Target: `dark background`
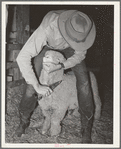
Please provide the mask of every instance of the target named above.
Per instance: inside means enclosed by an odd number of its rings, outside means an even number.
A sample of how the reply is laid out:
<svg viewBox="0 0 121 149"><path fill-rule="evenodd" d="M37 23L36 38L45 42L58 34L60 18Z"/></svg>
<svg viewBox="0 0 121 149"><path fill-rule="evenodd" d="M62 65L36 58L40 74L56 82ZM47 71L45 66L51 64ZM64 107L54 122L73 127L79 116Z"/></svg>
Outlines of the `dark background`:
<svg viewBox="0 0 121 149"><path fill-rule="evenodd" d="M104 85L105 85L110 89L112 89L113 85L113 47L114 43L113 39L114 21L114 6L112 5L31 5L30 8L30 25L31 29L36 29L40 24L43 18L46 14L47 13L52 10L56 10L67 9L67 10L71 9L75 10L75 9L83 12L90 16L94 21L96 26L96 31L97 31L95 43L93 45L88 51L87 53L86 60L87 66L91 68L94 68L94 72L96 75L98 79L99 84Z"/></svg>

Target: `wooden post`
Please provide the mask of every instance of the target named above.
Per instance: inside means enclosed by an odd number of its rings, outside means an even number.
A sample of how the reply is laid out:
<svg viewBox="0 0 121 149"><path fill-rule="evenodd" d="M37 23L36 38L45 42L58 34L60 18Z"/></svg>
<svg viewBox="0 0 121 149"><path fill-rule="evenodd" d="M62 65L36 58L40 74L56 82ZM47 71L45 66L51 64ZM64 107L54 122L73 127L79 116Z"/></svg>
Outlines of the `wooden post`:
<svg viewBox="0 0 121 149"><path fill-rule="evenodd" d="M10 17L13 18L13 21L11 21L12 25L11 25L12 27L10 33L10 37L9 35L10 39L8 44L7 42L7 53L6 51L7 55L6 58L8 63L7 64L7 69L12 68L13 70L13 81L15 81L23 78L22 77L22 76L18 67L16 63L16 59L21 49L25 43L28 39L30 35L29 18L29 6L25 5L14 5L16 6L12 7L13 11L14 12L13 17L12 16ZM15 36L12 35L16 34L15 35ZM9 76L8 78L10 78Z"/></svg>
<svg viewBox="0 0 121 149"><path fill-rule="evenodd" d="M12 62L10 61L15 62L18 55L20 51L21 50L10 50L12 51L8 51L7 61L9 61Z"/></svg>
<svg viewBox="0 0 121 149"><path fill-rule="evenodd" d="M20 44L25 44L25 43L28 39L30 35L30 31L29 18L29 6L25 5L17 5L16 8L17 6L16 14L17 12L16 20L17 34L17 42Z"/></svg>

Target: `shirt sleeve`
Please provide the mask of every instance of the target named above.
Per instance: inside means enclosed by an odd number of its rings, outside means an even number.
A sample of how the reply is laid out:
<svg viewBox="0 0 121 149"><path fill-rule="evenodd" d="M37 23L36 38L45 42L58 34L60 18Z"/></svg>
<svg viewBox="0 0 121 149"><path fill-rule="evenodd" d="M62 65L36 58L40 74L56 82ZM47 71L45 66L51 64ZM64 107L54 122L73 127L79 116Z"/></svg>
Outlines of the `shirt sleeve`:
<svg viewBox="0 0 121 149"><path fill-rule="evenodd" d="M80 63L82 63L80 62L84 60L86 56L87 50L84 51L75 51L75 54L71 57L69 58L63 63L65 67L65 69L67 69L71 68Z"/></svg>
<svg viewBox="0 0 121 149"><path fill-rule="evenodd" d="M33 85L38 83L38 82L32 67L31 60L33 57L37 56L42 49L45 44L46 40L46 36L45 31L42 25L41 24L30 37L26 43L21 50L16 60L17 62L23 77L24 77L27 83Z"/></svg>

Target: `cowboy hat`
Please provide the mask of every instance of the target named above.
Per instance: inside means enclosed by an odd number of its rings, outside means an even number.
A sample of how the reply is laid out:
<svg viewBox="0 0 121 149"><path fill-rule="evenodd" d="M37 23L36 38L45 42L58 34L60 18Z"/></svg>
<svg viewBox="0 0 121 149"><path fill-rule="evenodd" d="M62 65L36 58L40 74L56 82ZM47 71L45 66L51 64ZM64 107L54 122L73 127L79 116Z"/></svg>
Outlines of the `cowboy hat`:
<svg viewBox="0 0 121 149"><path fill-rule="evenodd" d="M77 51L80 50L86 50L92 46L94 42L96 34L96 30L94 22L85 14L79 11L75 10L67 10L63 12L60 15L58 20L58 24L60 32L63 37L72 48Z"/></svg>

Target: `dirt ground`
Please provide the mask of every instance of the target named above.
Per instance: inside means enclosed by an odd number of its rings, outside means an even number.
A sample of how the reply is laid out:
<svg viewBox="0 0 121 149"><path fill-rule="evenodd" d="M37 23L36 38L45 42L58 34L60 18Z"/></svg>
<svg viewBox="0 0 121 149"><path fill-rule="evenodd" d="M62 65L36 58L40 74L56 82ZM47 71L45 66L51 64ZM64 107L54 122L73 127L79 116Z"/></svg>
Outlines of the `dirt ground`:
<svg viewBox="0 0 121 149"><path fill-rule="evenodd" d="M38 106L36 109L33 114L31 118L31 122L29 127L26 131L26 134L19 138L15 136L15 131L19 124L19 116L18 109L19 103L22 97L22 95L24 88L24 83L23 85L13 88L11 88L7 89L7 97L6 95L7 101L7 111L5 125L5 138L6 143L56 143L65 143L70 144L79 143L81 142L80 125L81 127L80 118L72 115L67 115L62 122L62 130L61 134L57 137L50 137L49 134L43 135L41 133L42 123L44 119L40 108ZM112 144L113 142L113 105L112 90L109 89L105 86L103 90L103 94L104 94L102 101L103 106L102 107L102 114L100 120L96 121L94 121L92 132L92 143L95 144Z"/></svg>

